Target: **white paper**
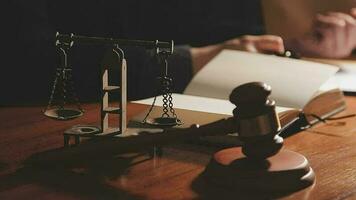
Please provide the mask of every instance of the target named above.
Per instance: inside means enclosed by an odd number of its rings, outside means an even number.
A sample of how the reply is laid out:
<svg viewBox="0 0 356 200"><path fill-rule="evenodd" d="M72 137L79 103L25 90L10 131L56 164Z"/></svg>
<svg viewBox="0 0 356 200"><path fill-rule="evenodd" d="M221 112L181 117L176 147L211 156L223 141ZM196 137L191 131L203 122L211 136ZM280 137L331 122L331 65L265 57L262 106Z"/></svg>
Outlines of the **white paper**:
<svg viewBox="0 0 356 200"><path fill-rule="evenodd" d="M232 112L235 107L237 107L227 100L203 97L189 95L179 94L174 94L172 95L173 99L174 108L195 111L211 113L217 114L230 115L232 116ZM153 97L148 99L141 100L137 101L132 102L134 103L138 103L142 104L151 105L153 101ZM290 108L280 107L276 107L276 112L278 113L292 109ZM162 106L162 96L158 96L155 105L158 106Z"/></svg>
<svg viewBox="0 0 356 200"><path fill-rule="evenodd" d="M207 64L193 79L185 91L185 94L223 99L227 99L234 88L245 83L259 81L266 83L272 87L272 94L270 98L276 101L277 105L281 106L301 109L313 96L318 90L322 84L338 71L337 67L330 65L300 60L260 54L243 52L234 50L224 50Z"/></svg>
<svg viewBox="0 0 356 200"><path fill-rule="evenodd" d="M348 69L350 70L343 70L337 73L336 74L332 79L338 86L342 91L349 92L356 92L356 65L354 70Z"/></svg>
<svg viewBox="0 0 356 200"><path fill-rule="evenodd" d="M332 64L338 66L342 70L340 70L325 84L321 87L323 88L327 87L329 89L331 84L335 85L343 91L350 92L356 92L356 60L355 58L345 59L316 59L308 58L306 59L318 62Z"/></svg>

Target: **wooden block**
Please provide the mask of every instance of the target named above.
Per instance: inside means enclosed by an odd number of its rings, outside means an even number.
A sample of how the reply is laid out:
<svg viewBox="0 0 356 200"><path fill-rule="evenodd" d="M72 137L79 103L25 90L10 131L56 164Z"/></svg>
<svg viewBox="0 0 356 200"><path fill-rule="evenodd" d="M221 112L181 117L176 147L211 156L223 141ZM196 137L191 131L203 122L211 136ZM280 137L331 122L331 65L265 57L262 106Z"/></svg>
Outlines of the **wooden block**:
<svg viewBox="0 0 356 200"><path fill-rule="evenodd" d="M216 153L204 171L203 175L210 183L236 190L253 191L294 191L304 188L313 184L315 177L314 173L307 160L302 154L287 150L282 150L277 154L263 161L257 161L249 159L243 155L240 147L236 147L223 150Z"/></svg>

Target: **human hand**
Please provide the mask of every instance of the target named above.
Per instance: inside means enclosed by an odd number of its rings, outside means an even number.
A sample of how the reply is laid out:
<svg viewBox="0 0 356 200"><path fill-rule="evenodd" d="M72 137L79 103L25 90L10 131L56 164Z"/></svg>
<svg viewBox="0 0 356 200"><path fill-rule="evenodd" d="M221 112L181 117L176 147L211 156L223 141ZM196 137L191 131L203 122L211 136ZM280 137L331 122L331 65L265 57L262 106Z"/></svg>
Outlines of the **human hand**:
<svg viewBox="0 0 356 200"><path fill-rule="evenodd" d="M270 35L265 35L257 36L247 35L238 38L232 39L227 41L223 43L225 49L241 50L244 51L259 53L277 53L279 54L284 52L285 50L282 38L278 36Z"/></svg>
<svg viewBox="0 0 356 200"><path fill-rule="evenodd" d="M316 17L311 32L300 38L294 39L296 40L292 42L288 41L286 43L288 47L291 43L291 49L295 49L300 53L305 56L313 56L333 58L341 58L349 56L356 47L356 8L353 8L349 14L337 12L330 12L325 15L319 14Z"/></svg>

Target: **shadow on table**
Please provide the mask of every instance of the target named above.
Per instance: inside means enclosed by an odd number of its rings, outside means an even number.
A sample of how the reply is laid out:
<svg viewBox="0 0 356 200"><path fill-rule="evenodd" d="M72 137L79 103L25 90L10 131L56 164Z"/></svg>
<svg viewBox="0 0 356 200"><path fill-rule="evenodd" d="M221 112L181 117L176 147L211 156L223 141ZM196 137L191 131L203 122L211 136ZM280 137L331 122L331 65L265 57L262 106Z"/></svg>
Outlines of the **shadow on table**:
<svg viewBox="0 0 356 200"><path fill-rule="evenodd" d="M193 180L191 187L198 195L197 199L211 200L222 199L247 199L252 200L257 199L255 200L266 199L278 199L296 192L300 190L293 190L280 192L264 191L259 190L254 188L248 190L239 188L228 188L224 186L221 186L208 182L204 176L204 172L197 177ZM314 187L312 186L306 189L309 191ZM310 193L306 192L306 196ZM302 199L307 199L306 197Z"/></svg>
<svg viewBox="0 0 356 200"><path fill-rule="evenodd" d="M109 185L104 181L117 178L126 173L128 168L145 160L147 160L147 156L139 161L132 162L138 156L143 156L138 154L130 156L111 158L82 162L78 161L78 165L73 165L70 167L65 167L58 163L58 165L43 166L37 166L31 165L31 162L25 162L24 167L11 174L4 176L0 179L0 193L8 190L11 192L11 188L19 187L23 185L31 185L31 184L43 186L45 191L49 191L50 196L68 196L83 199L142 199L142 197L136 196L113 186ZM38 189L34 189L36 194L37 190ZM30 196L25 197L30 199Z"/></svg>
<svg viewBox="0 0 356 200"><path fill-rule="evenodd" d="M5 169L6 169L7 165L6 163L0 162L0 172Z"/></svg>

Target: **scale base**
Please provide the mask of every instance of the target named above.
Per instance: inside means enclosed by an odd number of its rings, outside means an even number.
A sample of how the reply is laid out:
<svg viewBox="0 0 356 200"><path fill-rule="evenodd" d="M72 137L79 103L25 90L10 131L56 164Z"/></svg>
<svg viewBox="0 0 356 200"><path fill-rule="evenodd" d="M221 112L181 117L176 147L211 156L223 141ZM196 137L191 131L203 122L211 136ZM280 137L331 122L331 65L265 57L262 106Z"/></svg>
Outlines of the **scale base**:
<svg viewBox="0 0 356 200"><path fill-rule="evenodd" d="M265 160L261 161L252 160L243 155L240 147L236 147L223 150L216 153L208 165L203 173L203 177L209 182L220 186L234 190L253 191L295 191L309 186L313 184L315 179L315 175L306 158L300 154L292 151L282 150L277 154Z"/></svg>
<svg viewBox="0 0 356 200"><path fill-rule="evenodd" d="M76 146L80 144L82 138L115 138L117 139L121 137L125 137L129 136L136 135L139 133L144 131L153 133L157 132L161 132L164 130L157 128L126 128L124 132L122 133L119 128L115 128L115 127L107 129L104 133L99 127L92 125L76 125L66 130L63 135L64 137L64 145L65 147Z"/></svg>

